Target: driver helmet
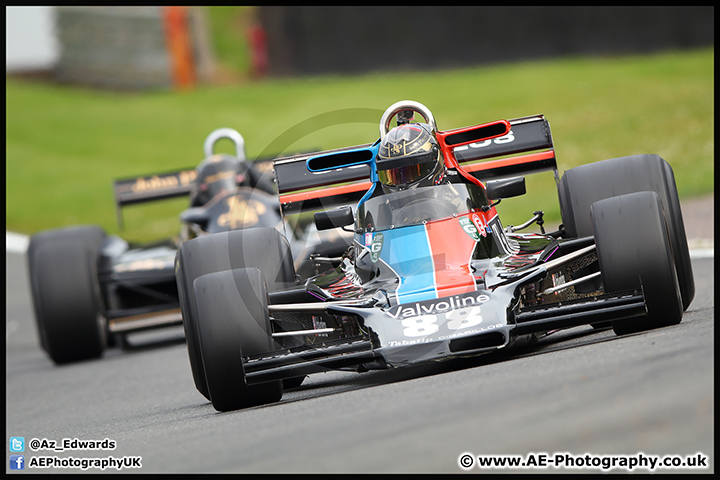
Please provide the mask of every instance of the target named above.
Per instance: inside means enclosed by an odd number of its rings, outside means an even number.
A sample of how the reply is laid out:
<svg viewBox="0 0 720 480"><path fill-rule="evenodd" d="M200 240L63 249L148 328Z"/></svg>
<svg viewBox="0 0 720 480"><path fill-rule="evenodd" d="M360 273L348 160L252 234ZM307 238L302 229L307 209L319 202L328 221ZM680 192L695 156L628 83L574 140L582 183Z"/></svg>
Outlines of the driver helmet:
<svg viewBox="0 0 720 480"><path fill-rule="evenodd" d="M192 207L203 206L219 195L226 192L234 192L238 186L249 185L249 165L235 156L224 154L215 154L202 161L196 169L197 175L190 195Z"/></svg>
<svg viewBox="0 0 720 480"><path fill-rule="evenodd" d="M387 133L381 141L376 162L379 180L387 190L393 191L439 184L445 176L444 162L437 143L430 126L424 123L401 124Z"/></svg>

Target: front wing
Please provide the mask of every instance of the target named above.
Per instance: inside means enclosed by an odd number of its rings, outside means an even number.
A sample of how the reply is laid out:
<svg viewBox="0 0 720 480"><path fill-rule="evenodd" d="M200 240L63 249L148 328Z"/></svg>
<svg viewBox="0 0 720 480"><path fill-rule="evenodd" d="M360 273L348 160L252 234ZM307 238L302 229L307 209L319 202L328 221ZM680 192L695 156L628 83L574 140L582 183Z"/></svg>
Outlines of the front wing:
<svg viewBox="0 0 720 480"><path fill-rule="evenodd" d="M376 306L370 298L365 304L345 305L340 302L320 302L311 305L305 304L302 309L315 308L331 315L360 317L364 333L358 336L328 341L256 356L248 358L244 364L247 384L253 384L347 367L395 367L483 354L508 346L533 334L595 323L620 320L645 315L647 311L642 290L624 292L524 309L514 308L517 289L523 284L545 274L542 268L528 278L499 287L492 292L480 290L469 294L383 308ZM290 309L291 305L281 305L282 310Z"/></svg>

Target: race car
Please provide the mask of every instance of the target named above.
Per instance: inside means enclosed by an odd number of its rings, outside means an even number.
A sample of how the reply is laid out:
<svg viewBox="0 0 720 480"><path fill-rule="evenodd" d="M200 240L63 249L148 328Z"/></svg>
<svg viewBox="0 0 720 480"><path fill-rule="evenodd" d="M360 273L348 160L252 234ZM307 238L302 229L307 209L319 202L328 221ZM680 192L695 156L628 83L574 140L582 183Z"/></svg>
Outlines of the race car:
<svg viewBox="0 0 720 480"><path fill-rule="evenodd" d="M179 244L189 239L227 230L259 227L286 230L281 218L277 192L268 160L251 162L246 160L243 136L233 129L221 128L210 133L203 144L204 160L195 168L160 174L118 180L113 183L119 222L122 228L122 206L182 196L190 197L190 206L180 214L180 232L176 238L143 245L131 245L118 235L108 235L98 226L80 226L44 231L32 236L28 247L28 265L34 311L41 345L54 363L61 364L99 357L108 345L123 344L129 333L183 324L175 279L174 260ZM213 154L216 143L224 138L234 142L236 154ZM300 251L308 246L306 231L293 231L288 234ZM347 248L347 242L338 244L341 251Z"/></svg>
<svg viewBox="0 0 720 480"><path fill-rule="evenodd" d="M353 245L341 256L313 259L326 268L304 281L295 281L290 242L274 229L239 230L205 236L183 243L176 256L177 281L195 385L218 412L280 401L284 388L299 385L308 374L336 369L368 371L478 355L529 342L563 329L584 325L610 327L619 335L677 324L694 296L694 281L672 167L658 155L648 154L611 159L571 168L559 177L549 123L542 114L440 131L431 110L416 101L402 101L390 106L380 120L380 139L371 144L274 160L274 167L283 216L313 211L317 229L343 229L353 233ZM525 174L554 171L563 224L555 231L545 232L541 209L523 225L502 227L496 207L501 200L525 194ZM534 223L541 232L518 233Z"/></svg>

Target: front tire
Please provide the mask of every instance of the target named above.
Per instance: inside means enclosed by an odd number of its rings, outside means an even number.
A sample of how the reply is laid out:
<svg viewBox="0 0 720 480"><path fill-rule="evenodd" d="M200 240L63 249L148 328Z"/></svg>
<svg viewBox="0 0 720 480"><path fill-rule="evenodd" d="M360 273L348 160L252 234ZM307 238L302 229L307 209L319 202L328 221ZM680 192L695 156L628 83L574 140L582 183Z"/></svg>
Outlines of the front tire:
<svg viewBox="0 0 720 480"><path fill-rule="evenodd" d="M28 249L28 267L34 311L41 345L55 364L62 364L100 357L107 346L107 325L101 315L101 295L97 272L99 252L106 235L99 226L81 226L43 232L32 236Z"/></svg>
<svg viewBox="0 0 720 480"><path fill-rule="evenodd" d="M595 201L631 193L646 191L655 192L661 200L667 219L667 226L674 260L677 270L683 302L683 311L687 309L694 297L695 289L694 279L682 214L672 167L657 154L644 154L611 159L579 166L565 171L558 185L558 192L562 218L568 237L580 237L593 235L593 228L590 207Z"/></svg>
<svg viewBox="0 0 720 480"><path fill-rule="evenodd" d="M193 284L196 279L204 275L238 268L251 267L259 268L265 277L269 291L276 291L294 285L295 273L292 256L288 242L278 231L272 228L254 228L243 230L236 230L203 236L184 242L176 254L175 268L178 293L192 374L197 390L210 401L204 368L202 363L201 348L198 338L198 332Z"/></svg>
<svg viewBox="0 0 720 480"><path fill-rule="evenodd" d="M194 283L194 294L196 303L199 339L209 395L215 409L222 412L280 401L282 394L282 381L279 380L248 386L245 380L244 357L274 350L267 304L267 290L262 273L258 268L242 268L201 276Z"/></svg>
<svg viewBox="0 0 720 480"><path fill-rule="evenodd" d="M614 333L620 335L678 324L682 320L683 308L679 284L671 247L671 242L661 200L655 192L639 192L594 202L591 211L601 275L606 293L643 288L648 313L642 317L612 321Z"/></svg>

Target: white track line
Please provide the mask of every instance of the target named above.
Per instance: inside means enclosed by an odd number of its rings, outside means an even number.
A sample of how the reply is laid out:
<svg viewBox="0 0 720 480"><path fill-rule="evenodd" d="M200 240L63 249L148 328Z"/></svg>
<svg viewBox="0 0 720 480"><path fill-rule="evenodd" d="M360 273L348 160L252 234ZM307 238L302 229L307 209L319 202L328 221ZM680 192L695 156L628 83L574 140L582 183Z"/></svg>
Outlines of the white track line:
<svg viewBox="0 0 720 480"><path fill-rule="evenodd" d="M29 240L27 236L22 235L10 232L6 232L6 251L12 253L25 253L29 244Z"/></svg>

